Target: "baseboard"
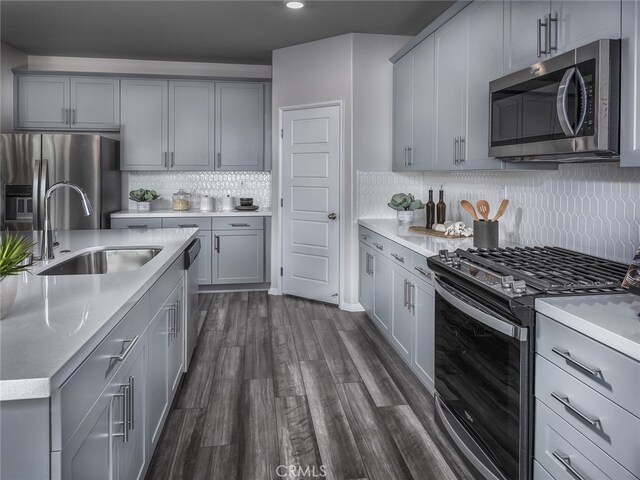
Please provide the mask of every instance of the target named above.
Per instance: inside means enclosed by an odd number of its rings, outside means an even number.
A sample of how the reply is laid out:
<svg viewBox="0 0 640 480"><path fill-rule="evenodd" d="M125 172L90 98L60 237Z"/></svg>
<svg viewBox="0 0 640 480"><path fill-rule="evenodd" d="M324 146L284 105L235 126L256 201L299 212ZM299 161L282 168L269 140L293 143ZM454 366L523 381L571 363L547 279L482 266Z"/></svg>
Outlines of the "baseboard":
<svg viewBox="0 0 640 480"><path fill-rule="evenodd" d="M339 306L340 309L343 310L350 312L360 312L364 311L364 309L361 305L360 303L351 303L342 302Z"/></svg>
<svg viewBox="0 0 640 480"><path fill-rule="evenodd" d="M282 294L279 289L272 287L270 289L269 287L268 294L271 295L282 295Z"/></svg>
<svg viewBox="0 0 640 480"><path fill-rule="evenodd" d="M269 283L256 283L252 284L231 284L209 285L199 285L199 293L216 293L247 291L270 291L271 289Z"/></svg>

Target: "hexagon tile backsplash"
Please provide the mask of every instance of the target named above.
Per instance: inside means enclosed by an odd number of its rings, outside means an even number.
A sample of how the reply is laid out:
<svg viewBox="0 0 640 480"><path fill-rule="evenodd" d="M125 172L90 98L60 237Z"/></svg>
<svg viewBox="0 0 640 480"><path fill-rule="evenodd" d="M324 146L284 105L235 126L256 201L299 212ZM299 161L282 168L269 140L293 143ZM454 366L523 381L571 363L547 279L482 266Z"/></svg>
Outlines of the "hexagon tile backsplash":
<svg viewBox="0 0 640 480"><path fill-rule="evenodd" d="M152 172L129 172L129 190L141 188L156 190L162 197L154 203L154 208L171 208L172 194L182 188L192 194L192 199L195 208L199 208L199 197L205 195L220 197L225 195L249 197L254 198L254 204L266 208L270 208L271 198L271 172L265 172ZM135 203L130 201L130 208L135 209Z"/></svg>
<svg viewBox="0 0 640 480"><path fill-rule="evenodd" d="M529 172L436 172L415 173L358 172L358 214L360 218L392 218L396 213L386 205L393 193L409 191L426 202L429 188L433 188L436 203L439 186L444 185L447 219L471 223L471 217L458 206L461 199L468 199L473 203L482 198L489 200L493 214L499 206L501 186L506 186L506 195L510 200L509 208L500 222L500 237L524 245L555 245L626 263L631 261L636 248L640 245L640 168L621 168L616 164L560 164L559 171Z"/></svg>

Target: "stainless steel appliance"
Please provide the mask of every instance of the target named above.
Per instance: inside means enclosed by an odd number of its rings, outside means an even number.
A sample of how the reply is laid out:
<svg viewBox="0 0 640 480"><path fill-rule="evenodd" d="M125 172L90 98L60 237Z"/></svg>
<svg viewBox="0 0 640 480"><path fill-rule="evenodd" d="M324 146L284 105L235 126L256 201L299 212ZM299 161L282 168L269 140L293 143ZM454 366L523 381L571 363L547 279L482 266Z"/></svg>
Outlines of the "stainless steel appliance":
<svg viewBox="0 0 640 480"><path fill-rule="evenodd" d="M68 181L78 185L84 189L95 213L90 216L84 216L81 203L71 196L76 194L69 190L59 191L50 201L52 227L59 229L102 229L110 227L110 213L120 210L121 190L119 156L119 142L100 135L88 134L4 134L0 135L0 189L1 205L0 228L15 231L40 231L43 227L44 197L49 186L62 181Z"/></svg>
<svg viewBox="0 0 640 480"><path fill-rule="evenodd" d="M199 255L201 248L201 243L199 238L195 238L185 250L184 254L185 282L186 289L185 316L186 322L185 369L188 368L192 356L196 345L198 336L202 327L204 320L198 313L199 298L198 283Z"/></svg>
<svg viewBox="0 0 640 480"><path fill-rule="evenodd" d="M533 363L535 331L535 298L550 295L624 292L620 285L627 267L621 264L555 247L528 247L443 251L427 260L436 277L435 364L436 413L438 419L469 461L485 479L529 480L532 474L533 392Z"/></svg>
<svg viewBox="0 0 640 480"><path fill-rule="evenodd" d="M551 161L555 162L619 160L620 52L620 42L616 40L601 40L557 56L526 69L490 82L489 155L509 161Z"/></svg>

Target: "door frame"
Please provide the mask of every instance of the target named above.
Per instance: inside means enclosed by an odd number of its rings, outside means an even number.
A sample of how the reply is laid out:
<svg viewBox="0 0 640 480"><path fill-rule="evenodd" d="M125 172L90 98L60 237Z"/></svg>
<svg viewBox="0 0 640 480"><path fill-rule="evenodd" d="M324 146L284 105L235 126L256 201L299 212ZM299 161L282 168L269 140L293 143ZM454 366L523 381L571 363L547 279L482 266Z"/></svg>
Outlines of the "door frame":
<svg viewBox="0 0 640 480"><path fill-rule="evenodd" d="M278 116L278 129L276 133L278 140L278 186L277 207L278 213L277 228L279 239L277 271L277 288L273 288L273 278L270 294L280 295L284 294L283 289L282 277L279 272L282 266L284 253L283 230L284 226L283 219L283 209L279 201L283 196L283 139L280 133L284 127L283 119L285 112L337 106L339 119L339 147L340 157L338 162L339 166L339 224L338 241L339 245L338 258L338 307L343 306L345 273L342 259L345 258L344 253L343 233L345 228L344 217L345 206L344 197L344 177L343 173L345 152L344 134L343 103L342 99L333 101L294 105L279 107Z"/></svg>

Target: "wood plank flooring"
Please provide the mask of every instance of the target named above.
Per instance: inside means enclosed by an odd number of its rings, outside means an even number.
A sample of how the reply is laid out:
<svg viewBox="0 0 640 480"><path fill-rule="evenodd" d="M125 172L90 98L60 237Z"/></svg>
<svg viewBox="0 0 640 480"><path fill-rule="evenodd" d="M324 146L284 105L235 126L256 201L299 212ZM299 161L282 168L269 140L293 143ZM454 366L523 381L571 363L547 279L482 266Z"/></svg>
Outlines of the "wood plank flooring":
<svg viewBox="0 0 640 480"><path fill-rule="evenodd" d="M434 420L433 398L363 313L348 313L331 306L294 297L270 296L263 292L202 294L199 313L205 321L190 368L178 392L148 472L147 479L224 480L266 480L312 478L340 480L464 480L474 478Z"/></svg>

